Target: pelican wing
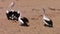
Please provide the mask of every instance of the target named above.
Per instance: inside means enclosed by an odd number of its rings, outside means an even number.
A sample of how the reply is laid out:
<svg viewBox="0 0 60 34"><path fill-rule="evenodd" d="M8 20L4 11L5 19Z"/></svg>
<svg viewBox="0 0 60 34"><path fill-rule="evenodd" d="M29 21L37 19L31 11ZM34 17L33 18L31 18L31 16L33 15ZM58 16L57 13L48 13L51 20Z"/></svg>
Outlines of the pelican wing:
<svg viewBox="0 0 60 34"><path fill-rule="evenodd" d="M49 17L44 16L43 19L49 21L51 20L48 18Z"/></svg>

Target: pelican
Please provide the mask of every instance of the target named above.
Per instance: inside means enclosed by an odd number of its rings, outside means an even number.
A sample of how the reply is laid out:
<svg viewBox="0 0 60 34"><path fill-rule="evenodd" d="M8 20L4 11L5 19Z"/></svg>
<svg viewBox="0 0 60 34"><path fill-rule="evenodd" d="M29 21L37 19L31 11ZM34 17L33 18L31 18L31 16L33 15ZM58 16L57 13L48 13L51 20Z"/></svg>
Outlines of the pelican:
<svg viewBox="0 0 60 34"><path fill-rule="evenodd" d="M12 13L13 12L8 10L6 11L6 15L8 19L9 20L10 20Z"/></svg>
<svg viewBox="0 0 60 34"><path fill-rule="evenodd" d="M6 13L8 20L14 20L15 22L15 20L20 22L21 24L21 26L29 26L27 23L29 22L27 18L26 17L22 17L21 14L21 12L20 11L10 10L8 11L7 9Z"/></svg>
<svg viewBox="0 0 60 34"><path fill-rule="evenodd" d="M10 7L9 10L6 11L6 13L8 20L13 20L14 18L12 17L15 17L13 13L14 11L12 8L14 7L15 3L12 1L9 5L8 7Z"/></svg>
<svg viewBox="0 0 60 34"><path fill-rule="evenodd" d="M25 17L21 17L21 13L18 19L19 22L21 22L21 26L29 26L27 23L30 21Z"/></svg>
<svg viewBox="0 0 60 34"><path fill-rule="evenodd" d="M43 22L45 23L44 26L51 27L53 27L53 23L51 19L47 17L45 13L45 9L43 7L43 16L42 14L43 18Z"/></svg>
<svg viewBox="0 0 60 34"><path fill-rule="evenodd" d="M11 20L16 20L20 22L21 22L21 26L29 26L27 23L29 22L27 18L25 17L21 17L21 12L19 11L12 10L12 9L14 6L14 2L11 2L10 6L9 4L10 10L7 10L6 13L8 19Z"/></svg>
<svg viewBox="0 0 60 34"><path fill-rule="evenodd" d="M7 10L6 13L8 20L13 20L15 16L14 13L13 15L14 10Z"/></svg>

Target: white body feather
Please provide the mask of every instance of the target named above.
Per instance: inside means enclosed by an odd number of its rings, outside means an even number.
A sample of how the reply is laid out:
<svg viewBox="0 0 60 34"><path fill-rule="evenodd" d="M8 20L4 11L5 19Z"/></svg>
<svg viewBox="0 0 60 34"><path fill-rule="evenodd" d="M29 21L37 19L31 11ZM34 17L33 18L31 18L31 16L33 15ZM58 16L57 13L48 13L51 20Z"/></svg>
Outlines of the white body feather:
<svg viewBox="0 0 60 34"><path fill-rule="evenodd" d="M18 20L23 24L24 23L21 19L21 17L19 17Z"/></svg>
<svg viewBox="0 0 60 34"><path fill-rule="evenodd" d="M50 21L50 19L47 16L43 16L43 21L45 24L49 25L46 21ZM47 20L45 21L45 20Z"/></svg>
<svg viewBox="0 0 60 34"><path fill-rule="evenodd" d="M46 16L43 16L43 19L49 21L51 20Z"/></svg>
<svg viewBox="0 0 60 34"><path fill-rule="evenodd" d="M20 15L18 19L20 23L21 22L23 25L24 23L22 19L21 21L22 15L21 17L21 13L22 12L18 11L18 15L20 12Z"/></svg>
<svg viewBox="0 0 60 34"><path fill-rule="evenodd" d="M15 10L9 9L11 10L7 10L6 13L9 13L9 11L13 11L12 12Z"/></svg>
<svg viewBox="0 0 60 34"><path fill-rule="evenodd" d="M7 13L9 13L8 9L6 12Z"/></svg>

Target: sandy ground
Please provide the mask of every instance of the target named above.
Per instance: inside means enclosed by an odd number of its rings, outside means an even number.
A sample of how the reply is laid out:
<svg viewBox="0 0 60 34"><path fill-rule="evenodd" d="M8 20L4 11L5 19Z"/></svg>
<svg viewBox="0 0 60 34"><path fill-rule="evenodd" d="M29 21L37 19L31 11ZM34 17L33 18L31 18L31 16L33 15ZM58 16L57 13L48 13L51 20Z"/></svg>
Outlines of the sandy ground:
<svg viewBox="0 0 60 34"><path fill-rule="evenodd" d="M60 34L60 10L60 6L59 3L60 5L60 0L0 0L0 34ZM29 20L29 27L20 26L19 22L18 21L16 22L11 21L7 20L6 16L5 13L6 15L6 10L10 9L9 8L9 4L12 2L10 1L14 1L15 2L15 6L13 8L14 10L18 9L22 14L22 16L27 17ZM55 27L52 27L54 28L44 27L44 23L43 23L41 15L42 13L42 8L45 8L46 10L46 14L49 15L47 16L51 18L53 22L53 26ZM54 10L52 10L48 8L53 8L57 10ZM59 9L59 10L58 10L56 9Z"/></svg>

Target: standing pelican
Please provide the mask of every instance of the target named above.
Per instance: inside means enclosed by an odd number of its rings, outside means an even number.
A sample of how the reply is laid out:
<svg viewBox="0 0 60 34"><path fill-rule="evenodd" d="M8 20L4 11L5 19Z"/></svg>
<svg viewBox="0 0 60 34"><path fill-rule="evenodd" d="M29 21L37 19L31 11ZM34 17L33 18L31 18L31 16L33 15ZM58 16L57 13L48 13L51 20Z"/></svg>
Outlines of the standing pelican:
<svg viewBox="0 0 60 34"><path fill-rule="evenodd" d="M45 9L43 7L43 16L42 14L43 18L43 22L45 23L44 26L51 27L53 27L53 23L52 20L47 17L45 13Z"/></svg>

